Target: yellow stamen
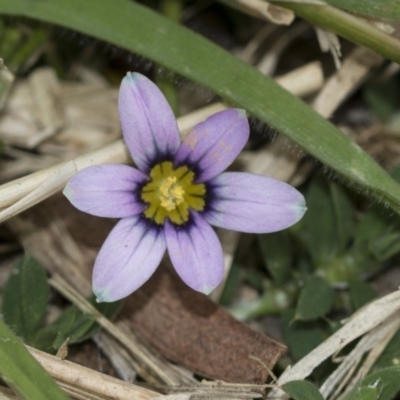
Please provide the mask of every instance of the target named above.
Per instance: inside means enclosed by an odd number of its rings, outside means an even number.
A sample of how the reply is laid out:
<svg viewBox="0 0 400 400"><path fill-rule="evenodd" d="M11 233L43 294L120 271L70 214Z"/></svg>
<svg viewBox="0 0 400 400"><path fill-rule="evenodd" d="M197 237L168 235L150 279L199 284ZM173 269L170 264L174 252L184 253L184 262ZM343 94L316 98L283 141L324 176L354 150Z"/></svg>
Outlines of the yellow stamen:
<svg viewBox="0 0 400 400"><path fill-rule="evenodd" d="M176 183L177 179L174 175L173 177L168 177L164 184L161 185L159 189L162 195L160 197L160 202L161 206L165 208L167 211L171 211L175 209L177 205L178 205L184 201L183 196L185 192L180 185Z"/></svg>
<svg viewBox="0 0 400 400"><path fill-rule="evenodd" d="M190 209L201 211L204 209L205 202L204 197L206 193L206 189L204 184L197 184L193 183L194 177L194 173L185 166L180 167L174 170L172 162L167 161L156 165L150 172L151 181L142 188L141 199L149 205L143 214L148 218L153 220L158 224L163 224L166 218L177 224L182 224L188 221Z"/></svg>

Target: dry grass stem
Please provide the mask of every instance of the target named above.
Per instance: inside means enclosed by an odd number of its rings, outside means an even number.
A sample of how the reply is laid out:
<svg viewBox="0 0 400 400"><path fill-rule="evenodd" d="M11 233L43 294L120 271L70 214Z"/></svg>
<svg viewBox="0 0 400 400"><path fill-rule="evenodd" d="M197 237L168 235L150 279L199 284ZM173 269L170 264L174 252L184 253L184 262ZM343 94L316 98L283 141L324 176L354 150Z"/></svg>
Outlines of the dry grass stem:
<svg viewBox="0 0 400 400"><path fill-rule="evenodd" d="M82 311L94 315L98 324L102 327L129 350L133 355L159 378L158 382L154 382L154 379L143 371L142 376L145 375L150 382L159 383L164 383L168 385L175 385L181 383L179 378L170 373L172 372L166 368L166 365L161 365L159 361L153 357L151 357L148 351L138 347L136 343L132 339L133 334L130 329L120 322L118 327L106 318L85 299L85 298L75 291L75 289L59 276L55 275L48 282L65 297L78 307Z"/></svg>
<svg viewBox="0 0 400 400"><path fill-rule="evenodd" d="M137 363L132 362L132 358L125 348L123 347L110 336L99 332L92 339L96 344L101 351L106 355L113 354L113 357L108 357L113 367L117 372L118 376L123 380L127 382L134 382L137 377Z"/></svg>
<svg viewBox="0 0 400 400"><path fill-rule="evenodd" d="M313 61L284 75L276 77L275 80L280 86L299 97L305 97L321 89L324 83L324 77L322 67L320 61Z"/></svg>
<svg viewBox="0 0 400 400"><path fill-rule="evenodd" d="M0 400L18 400L19 398L12 390L2 386L0 386Z"/></svg>
<svg viewBox="0 0 400 400"><path fill-rule="evenodd" d="M58 274L74 283L74 287L81 293L87 296L92 293L90 283L88 277L84 275L85 267L85 263L83 255L70 235L63 221L58 216L51 206L44 207L40 206L35 209L36 216L45 225L42 226L33 219L25 218L21 216L14 217L7 222L8 227L17 235L25 250L34 257L52 274ZM41 249L46 248L45 252Z"/></svg>
<svg viewBox="0 0 400 400"><path fill-rule="evenodd" d="M193 387L182 386L173 388L167 387L158 387L156 388L169 394L161 395L156 400L161 400L188 399L192 400L197 399L211 399L220 400L229 399L234 400L263 398L265 389L275 386L273 385L238 384L226 383L222 381L207 381L203 380L200 385Z"/></svg>
<svg viewBox="0 0 400 400"><path fill-rule="evenodd" d="M400 325L400 318L396 316L397 317L386 321L369 332L361 339L350 353L344 357L338 368L333 372L320 388L320 390L324 398L336 398L341 391L352 377L363 357L365 353L369 353L356 377L354 377L357 381L359 377L365 376L372 365L370 361L374 362L384 349ZM353 387L353 385L348 385L347 389ZM336 387L335 393L332 393Z"/></svg>
<svg viewBox="0 0 400 400"><path fill-rule="evenodd" d="M372 69L375 69L383 63L384 58L368 49L362 48L356 48L345 60L341 69L332 76L327 82L313 103L313 108L325 118L329 118L342 102L352 93L356 90L365 79Z"/></svg>
<svg viewBox="0 0 400 400"><path fill-rule="evenodd" d="M277 66L279 60L281 56L285 49L289 46L291 42L296 39L307 30L309 29L309 25L305 22L301 22L289 28L279 39L275 41L273 45L259 62L256 67L259 71L265 75L269 76L273 75Z"/></svg>
<svg viewBox="0 0 400 400"><path fill-rule="evenodd" d="M120 380L93 370L65 360L62 360L33 348L27 347L30 352L52 377L63 383L70 385L75 388L83 390L105 399L132 400L130 399L144 400L153 399L160 394Z"/></svg>
<svg viewBox="0 0 400 400"><path fill-rule="evenodd" d="M393 319L387 321L364 336L371 342L371 349L361 366L356 372L355 374L349 374L351 379L342 394L337 390L331 397L332 400L337 398L340 400L344 399L346 396L368 373L377 359L398 330L400 326L400 315L398 312ZM337 397L339 393L341 396Z"/></svg>
<svg viewBox="0 0 400 400"><path fill-rule="evenodd" d="M355 339L370 331L394 315L400 308L400 292L399 290L368 304L354 314L346 321L344 326L292 367L285 370L278 380L278 384L281 385L292 380L304 379L309 376L316 367L329 357L338 352ZM267 398L287 399L287 395L278 390L272 390Z"/></svg>
<svg viewBox="0 0 400 400"><path fill-rule="evenodd" d="M337 70L341 69L341 59L340 61L341 53L341 47L339 39L337 35L331 32L322 29L317 27L313 28L315 29L320 47L323 52L330 52L332 56Z"/></svg>
<svg viewBox="0 0 400 400"><path fill-rule="evenodd" d="M286 9L263 0L234 0L230 5L239 9L243 12L251 16L269 21L275 24L282 25L289 25L294 21L295 15L293 11Z"/></svg>
<svg viewBox="0 0 400 400"><path fill-rule="evenodd" d="M78 157L70 161L60 163L53 166L5 184L0 187L0 208L5 208L24 198L52 178L54 179L61 170L65 171L65 167L69 168L74 167L76 172L81 170L89 166L110 163L123 163L129 160L128 152L121 139L114 143L103 148ZM42 191L41 198L34 198L36 204L48 197ZM64 187L68 179L61 182L57 182L58 187ZM50 187L51 192L53 193L53 188Z"/></svg>
<svg viewBox="0 0 400 400"><path fill-rule="evenodd" d="M274 0L274 2L279 3L283 3L288 2L306 4L322 5L326 5L328 4L326 1L320 0Z"/></svg>
<svg viewBox="0 0 400 400"><path fill-rule="evenodd" d="M245 47L235 51L236 56L247 63L252 65L254 64L254 60L256 53L265 40L278 29L278 25L269 24L265 24L254 36L246 45Z"/></svg>

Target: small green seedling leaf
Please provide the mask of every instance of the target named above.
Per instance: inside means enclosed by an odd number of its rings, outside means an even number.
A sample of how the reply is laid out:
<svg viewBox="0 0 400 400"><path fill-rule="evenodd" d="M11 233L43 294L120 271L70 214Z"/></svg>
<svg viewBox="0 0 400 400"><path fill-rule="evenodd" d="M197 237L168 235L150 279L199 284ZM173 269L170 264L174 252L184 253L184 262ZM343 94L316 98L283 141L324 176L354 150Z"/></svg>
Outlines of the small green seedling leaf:
<svg viewBox="0 0 400 400"><path fill-rule="evenodd" d="M4 321L13 329L15 333L29 342L33 334L38 330L44 319L49 298L49 290L46 273L43 267L31 256L25 255L16 265L13 269L5 287L3 297L2 312L4 316Z"/></svg>
<svg viewBox="0 0 400 400"><path fill-rule="evenodd" d="M306 321L313 320L326 315L330 310L332 306L334 298L334 292L330 285L326 281L326 280L318 276L311 276L307 281L300 295L294 319Z"/></svg>
<svg viewBox="0 0 400 400"><path fill-rule="evenodd" d="M400 366L400 330L398 330L375 363L373 369L374 372L388 367Z"/></svg>
<svg viewBox="0 0 400 400"><path fill-rule="evenodd" d="M282 313L282 326L284 339L295 361L298 361L323 342L326 338L327 334L319 322L320 321L315 322L293 321L294 312L287 311Z"/></svg>
<svg viewBox="0 0 400 400"><path fill-rule="evenodd" d="M241 281L241 276L242 268L241 264L234 259L224 286L223 291L220 298L220 305L225 306L229 305L234 297L239 285Z"/></svg>
<svg viewBox="0 0 400 400"><path fill-rule="evenodd" d="M282 386L282 389L288 394L289 394L292 399L297 400L324 400L324 399L320 392L315 385L308 381L300 380L296 380L287 383Z"/></svg>
<svg viewBox="0 0 400 400"><path fill-rule="evenodd" d="M292 245L288 231L277 232L268 234L258 235L258 239L265 263L268 270L277 284L284 284L289 278L291 273L293 262L293 256Z"/></svg>
<svg viewBox="0 0 400 400"><path fill-rule="evenodd" d="M360 280L353 280L349 282L349 287L350 295L353 306L356 311L363 306L377 297L377 293L367 282Z"/></svg>
<svg viewBox="0 0 400 400"><path fill-rule="evenodd" d="M365 86L363 93L364 98L369 106L380 119L384 122L388 121L398 109L400 87L399 86L398 76L394 76L383 83L372 83Z"/></svg>
<svg viewBox="0 0 400 400"><path fill-rule="evenodd" d="M84 313L74 306L70 306L51 324L38 331L34 339L34 345L38 348L51 353L55 353L67 338L69 338L69 344L81 342L93 336L100 328L93 315ZM115 316L123 302L103 303L96 303L93 295L88 301L93 305L107 318L111 318Z"/></svg>
<svg viewBox="0 0 400 400"><path fill-rule="evenodd" d="M369 246L372 253L377 260L381 262L386 260L391 257L400 252L400 232L395 232L390 234L389 234L382 237L378 237L371 241Z"/></svg>
<svg viewBox="0 0 400 400"><path fill-rule="evenodd" d="M337 184L333 182L329 182L329 185L335 218L335 225L337 233L337 240L338 246L337 251L339 255L344 254L348 244L354 233L354 222L353 209L350 201L345 191Z"/></svg>
<svg viewBox="0 0 400 400"><path fill-rule="evenodd" d="M328 263L337 255L338 243L336 225L336 219L328 183L324 176L319 176L313 180L306 196L306 201L308 209L305 217L308 234L309 249L315 266L321 268Z"/></svg>
<svg viewBox="0 0 400 400"><path fill-rule="evenodd" d="M390 367L380 370L369 375L346 396L344 400L392 400L396 394L400 391L400 367L396 366L397 367Z"/></svg>

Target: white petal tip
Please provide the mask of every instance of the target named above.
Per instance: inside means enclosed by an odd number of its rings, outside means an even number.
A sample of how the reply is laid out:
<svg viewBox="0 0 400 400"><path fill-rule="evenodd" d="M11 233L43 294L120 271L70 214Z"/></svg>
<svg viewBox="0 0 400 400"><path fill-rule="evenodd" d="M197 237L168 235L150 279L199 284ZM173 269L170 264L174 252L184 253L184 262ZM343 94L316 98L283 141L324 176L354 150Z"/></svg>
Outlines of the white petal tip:
<svg viewBox="0 0 400 400"><path fill-rule="evenodd" d="M215 288L215 286L210 286L212 287L205 287L204 289L200 290L200 292L206 295L209 295Z"/></svg>
<svg viewBox="0 0 400 400"><path fill-rule="evenodd" d="M237 109L239 117L243 118L247 118L247 115L245 110L243 109Z"/></svg>
<svg viewBox="0 0 400 400"><path fill-rule="evenodd" d="M63 190L63 195L69 199L70 199L71 194L71 190L68 183L67 184Z"/></svg>
<svg viewBox="0 0 400 400"><path fill-rule="evenodd" d="M143 75L135 72L128 72L126 76L123 78L123 82L125 82L129 84L134 84L138 81L145 79L146 79Z"/></svg>
<svg viewBox="0 0 400 400"><path fill-rule="evenodd" d="M110 299L105 290L98 290L100 291L94 290L94 293L96 297L96 301L97 303L110 302L117 301L113 299Z"/></svg>
<svg viewBox="0 0 400 400"><path fill-rule="evenodd" d="M304 197L303 196L300 202L296 205L296 209L298 220L300 220L304 215L307 210L307 208Z"/></svg>

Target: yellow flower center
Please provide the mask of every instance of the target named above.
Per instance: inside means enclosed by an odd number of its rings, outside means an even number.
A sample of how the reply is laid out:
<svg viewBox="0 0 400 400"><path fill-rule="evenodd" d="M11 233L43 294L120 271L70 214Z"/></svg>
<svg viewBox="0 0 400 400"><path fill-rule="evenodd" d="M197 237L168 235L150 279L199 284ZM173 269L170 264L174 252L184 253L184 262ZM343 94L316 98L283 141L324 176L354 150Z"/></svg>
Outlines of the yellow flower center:
<svg viewBox="0 0 400 400"><path fill-rule="evenodd" d="M195 173L185 166L173 169L173 163L169 161L165 161L154 166L150 173L151 180L143 188L141 194L141 198L148 206L144 213L145 217L153 220L158 224L163 224L166 218L179 225L188 221L190 209L200 211L204 210L206 189L205 185L193 183Z"/></svg>
<svg viewBox="0 0 400 400"><path fill-rule="evenodd" d="M165 208L167 211L171 211L175 209L177 205L181 204L184 200L184 196L185 192L182 187L176 183L178 179L174 176L172 177L168 177L165 182L161 185L159 189L161 194L160 198L160 202L161 206Z"/></svg>

